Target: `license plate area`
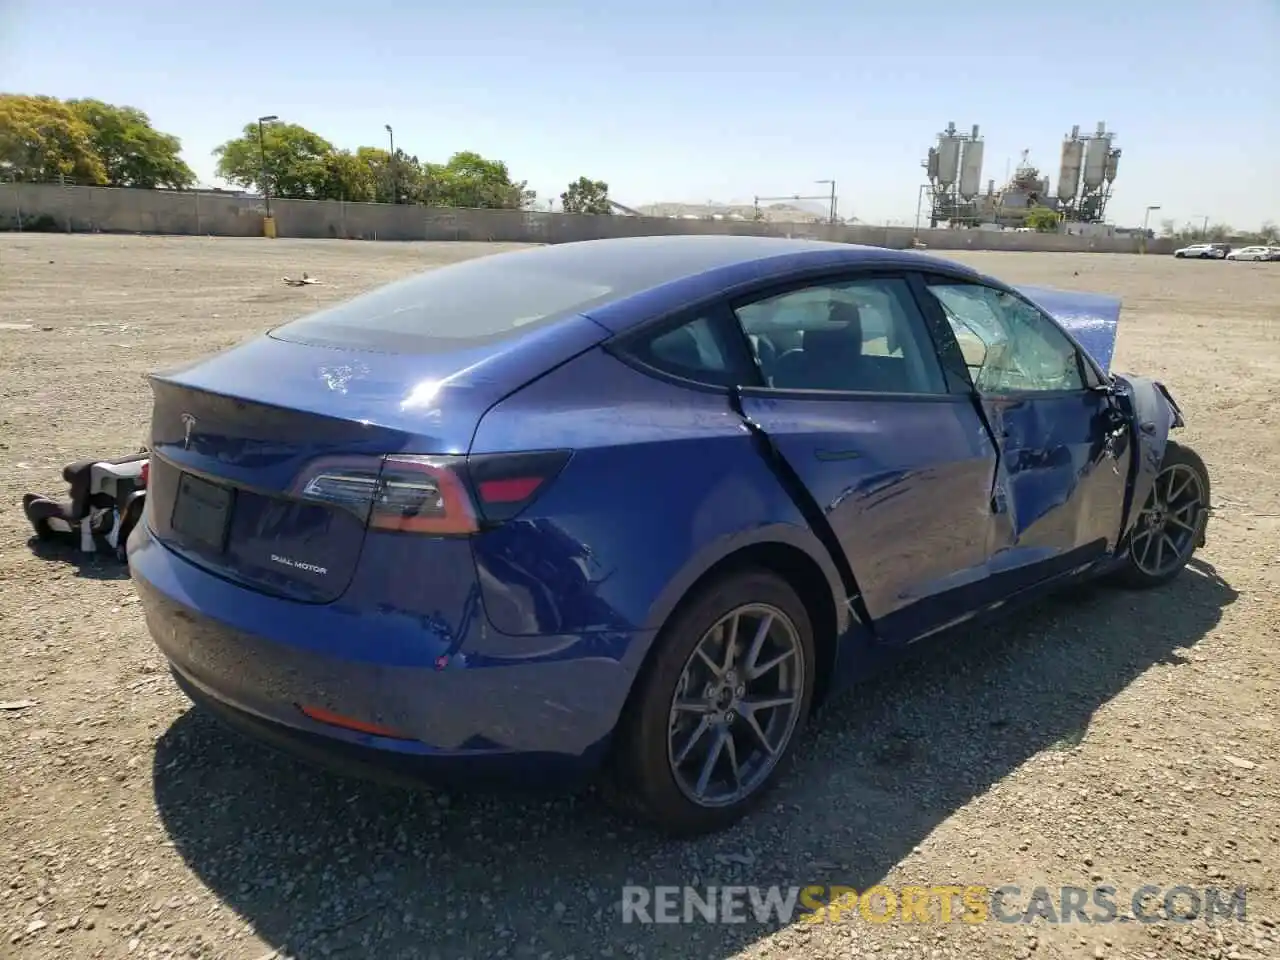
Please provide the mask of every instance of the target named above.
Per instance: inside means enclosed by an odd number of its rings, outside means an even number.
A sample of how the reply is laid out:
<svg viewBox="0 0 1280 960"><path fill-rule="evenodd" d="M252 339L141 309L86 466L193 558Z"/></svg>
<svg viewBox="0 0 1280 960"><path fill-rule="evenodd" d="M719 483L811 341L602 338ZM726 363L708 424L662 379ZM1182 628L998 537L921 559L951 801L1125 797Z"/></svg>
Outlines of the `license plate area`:
<svg viewBox="0 0 1280 960"><path fill-rule="evenodd" d="M232 489L183 473L179 479L171 521L172 530L185 540L216 552L221 552L225 549L234 496Z"/></svg>

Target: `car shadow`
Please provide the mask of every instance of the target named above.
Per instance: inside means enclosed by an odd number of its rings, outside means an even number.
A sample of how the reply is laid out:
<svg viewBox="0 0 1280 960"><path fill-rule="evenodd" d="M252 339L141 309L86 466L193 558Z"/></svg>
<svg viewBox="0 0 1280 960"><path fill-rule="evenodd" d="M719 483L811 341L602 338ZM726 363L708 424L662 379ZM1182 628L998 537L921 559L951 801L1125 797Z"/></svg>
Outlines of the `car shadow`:
<svg viewBox="0 0 1280 960"><path fill-rule="evenodd" d="M241 739L194 709L177 719L157 742L153 790L161 817L177 850L202 881L281 955L308 960L350 950L357 955L434 957L611 955L728 957L774 929L757 923L623 925L619 908L623 885L846 884L862 890L881 879L944 820L1041 751L1071 748L1085 737L1093 714L1153 665L1182 665L1185 651L1212 629L1237 594L1209 565L1196 561L1171 589L1132 593L1093 585L1031 607L1014 621L932 642L824 708L775 794L747 821L722 834L694 841L673 842L613 817L590 790L571 796L458 795L397 790L320 773Z"/></svg>
<svg viewBox="0 0 1280 960"><path fill-rule="evenodd" d="M129 566L116 558L111 550L100 544L96 553L85 553L79 550L77 544L61 540L47 540L32 536L26 544L34 556L42 560L64 564L74 569L76 576L85 579L109 581L130 579Z"/></svg>

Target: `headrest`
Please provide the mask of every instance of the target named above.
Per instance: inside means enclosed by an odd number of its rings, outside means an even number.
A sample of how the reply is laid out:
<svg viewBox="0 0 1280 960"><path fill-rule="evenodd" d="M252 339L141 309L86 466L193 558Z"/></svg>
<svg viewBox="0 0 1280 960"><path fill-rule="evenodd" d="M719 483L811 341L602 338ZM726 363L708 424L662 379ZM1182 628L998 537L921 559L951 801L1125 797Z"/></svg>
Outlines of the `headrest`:
<svg viewBox="0 0 1280 960"><path fill-rule="evenodd" d="M856 304L845 301L830 301L828 308L828 318L832 323L847 324L856 324L861 328L861 314L860 307Z"/></svg>
<svg viewBox="0 0 1280 960"><path fill-rule="evenodd" d="M656 356L669 363L692 370L696 370L702 367L702 357L695 335L684 326L654 340L653 351Z"/></svg>
<svg viewBox="0 0 1280 960"><path fill-rule="evenodd" d="M832 301L828 308L828 318L832 326L804 331L802 343L805 351L820 354L830 353L838 356L861 355L862 349L862 327L860 310L857 305L839 301Z"/></svg>

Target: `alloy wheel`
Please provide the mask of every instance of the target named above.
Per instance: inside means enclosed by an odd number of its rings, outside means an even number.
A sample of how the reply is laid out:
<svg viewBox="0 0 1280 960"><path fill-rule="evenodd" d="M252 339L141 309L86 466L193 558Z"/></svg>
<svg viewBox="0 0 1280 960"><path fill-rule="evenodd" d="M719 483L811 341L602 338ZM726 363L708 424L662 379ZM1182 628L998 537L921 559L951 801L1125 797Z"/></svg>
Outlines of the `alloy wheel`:
<svg viewBox="0 0 1280 960"><path fill-rule="evenodd" d="M739 606L724 616L703 634L683 668L671 705L668 740L668 761L677 786L689 800L703 807L728 807L750 796L766 780L787 748L800 716L807 665L798 630L789 617L775 606L757 603Z"/></svg>
<svg viewBox="0 0 1280 960"><path fill-rule="evenodd" d="M1191 466L1175 462L1158 474L1145 504L1139 515L1136 528L1130 544L1130 555L1139 570L1150 577L1162 577L1185 563L1195 549L1202 513L1205 507L1205 494L1200 476Z"/></svg>

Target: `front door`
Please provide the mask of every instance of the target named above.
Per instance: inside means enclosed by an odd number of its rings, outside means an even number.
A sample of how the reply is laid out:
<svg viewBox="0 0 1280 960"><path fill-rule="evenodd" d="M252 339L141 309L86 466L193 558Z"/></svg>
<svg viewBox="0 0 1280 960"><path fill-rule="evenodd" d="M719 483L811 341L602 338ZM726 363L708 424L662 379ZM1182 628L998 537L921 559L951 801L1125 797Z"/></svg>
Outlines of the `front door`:
<svg viewBox="0 0 1280 960"><path fill-rule="evenodd" d="M925 320L904 276L857 274L836 280L796 285L732 304L761 370L764 387L742 388L743 414L767 436L824 517L857 582L861 600L879 638L890 643L906 642L969 615L983 592L988 552L991 490L998 457L966 388L951 390Z"/></svg>
<svg viewBox="0 0 1280 960"><path fill-rule="evenodd" d="M1087 360L1051 318L1017 294L980 283L944 278L927 278L926 287L946 315L964 353L978 397L1001 454L992 503L990 569L999 592L1008 593L1096 561L1115 547L1123 518L1124 494L1131 451L1117 436L1110 394L1090 387Z"/></svg>

